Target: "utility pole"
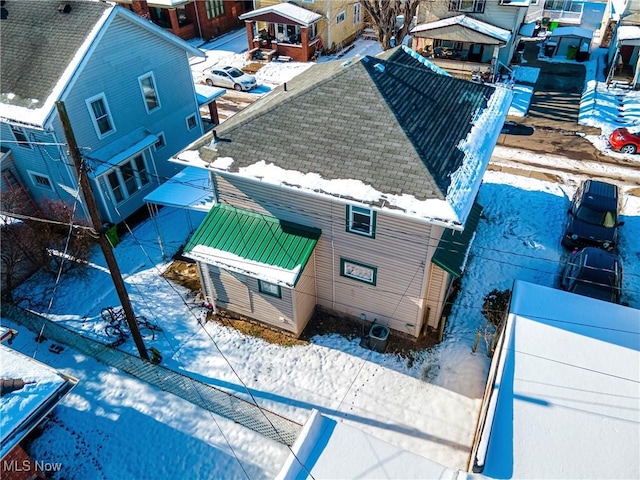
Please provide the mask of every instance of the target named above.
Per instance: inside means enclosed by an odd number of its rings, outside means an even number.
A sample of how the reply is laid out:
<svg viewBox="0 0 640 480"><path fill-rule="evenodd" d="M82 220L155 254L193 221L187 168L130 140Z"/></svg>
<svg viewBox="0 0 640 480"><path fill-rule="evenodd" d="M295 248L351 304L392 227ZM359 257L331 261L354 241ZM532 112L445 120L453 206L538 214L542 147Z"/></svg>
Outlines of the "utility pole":
<svg viewBox="0 0 640 480"><path fill-rule="evenodd" d="M73 161L81 189L94 230L98 233L100 245L112 278L115 288L120 300L132 336L142 359L149 360L149 356L140 333L133 309L119 268L114 255L99 214L84 161L80 154L64 103L57 100L56 106L62 124L69 149L70 155Z"/></svg>

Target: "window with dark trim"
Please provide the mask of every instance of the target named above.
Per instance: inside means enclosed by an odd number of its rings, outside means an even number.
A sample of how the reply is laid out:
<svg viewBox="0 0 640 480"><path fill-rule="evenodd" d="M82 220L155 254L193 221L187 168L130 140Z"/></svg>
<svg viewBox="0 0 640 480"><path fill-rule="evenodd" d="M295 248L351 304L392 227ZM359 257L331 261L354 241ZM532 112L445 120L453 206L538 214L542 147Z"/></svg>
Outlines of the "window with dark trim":
<svg viewBox="0 0 640 480"><path fill-rule="evenodd" d="M471 12L476 13L483 13L485 9L486 0L449 0L449 11Z"/></svg>
<svg viewBox="0 0 640 480"><path fill-rule="evenodd" d="M373 238L375 237L376 212L368 208L348 205L346 208L346 231Z"/></svg>
<svg viewBox="0 0 640 480"><path fill-rule="evenodd" d="M160 133L157 135L158 139L154 145L155 149L158 150L165 146L166 144L165 138L163 133Z"/></svg>
<svg viewBox="0 0 640 480"><path fill-rule="evenodd" d="M194 113L186 118L187 125L187 129L189 130L193 130L197 125L196 115Z"/></svg>
<svg viewBox="0 0 640 480"><path fill-rule="evenodd" d="M279 298L281 298L281 289L280 285L279 285L261 280L258 280L259 291L262 293Z"/></svg>
<svg viewBox="0 0 640 480"><path fill-rule="evenodd" d="M208 20L209 19L213 19L223 15L224 13L224 0L205 0L205 7Z"/></svg>
<svg viewBox="0 0 640 480"><path fill-rule="evenodd" d="M340 275L349 278L375 286L377 282L377 267L375 267L354 261L341 258L340 261Z"/></svg>
<svg viewBox="0 0 640 480"><path fill-rule="evenodd" d="M32 149L31 143L30 143L25 130L22 128L11 125L11 129L13 134L19 146Z"/></svg>
<svg viewBox="0 0 640 480"><path fill-rule="evenodd" d="M336 18L336 24L339 24L345 21L346 15L344 11L343 11L339 13L338 13L335 18Z"/></svg>

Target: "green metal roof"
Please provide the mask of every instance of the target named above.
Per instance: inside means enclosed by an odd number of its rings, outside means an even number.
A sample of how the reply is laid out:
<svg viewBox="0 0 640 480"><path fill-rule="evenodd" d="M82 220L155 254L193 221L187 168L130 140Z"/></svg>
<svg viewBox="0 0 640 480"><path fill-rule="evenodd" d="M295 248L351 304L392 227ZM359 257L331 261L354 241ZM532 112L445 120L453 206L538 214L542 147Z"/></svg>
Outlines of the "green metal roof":
<svg viewBox="0 0 640 480"><path fill-rule="evenodd" d="M460 277L465 269L468 251L473 237L475 233L483 208L482 206L475 202L469 214L463 232L450 229L445 230L442 236L435 253L431 261L455 277Z"/></svg>
<svg viewBox="0 0 640 480"><path fill-rule="evenodd" d="M243 259L280 268L286 270L293 270L300 266L295 282L304 268L321 234L321 230L278 219L274 217L255 213L226 205L217 204L210 211L189 240L184 250L186 254L201 246L229 253ZM244 269L250 274L250 264L245 264Z"/></svg>

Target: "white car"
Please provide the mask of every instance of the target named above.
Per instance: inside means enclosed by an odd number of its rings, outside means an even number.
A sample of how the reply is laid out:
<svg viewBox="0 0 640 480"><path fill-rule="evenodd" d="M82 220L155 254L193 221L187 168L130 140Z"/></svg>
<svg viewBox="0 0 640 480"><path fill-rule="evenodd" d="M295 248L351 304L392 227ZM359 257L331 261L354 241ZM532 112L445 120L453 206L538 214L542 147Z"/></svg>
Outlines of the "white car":
<svg viewBox="0 0 640 480"><path fill-rule="evenodd" d="M232 88L238 91L248 91L256 87L256 78L253 76L245 73L236 67L226 66L222 67L215 67L204 72L204 79L207 85L212 86L216 86L226 88Z"/></svg>

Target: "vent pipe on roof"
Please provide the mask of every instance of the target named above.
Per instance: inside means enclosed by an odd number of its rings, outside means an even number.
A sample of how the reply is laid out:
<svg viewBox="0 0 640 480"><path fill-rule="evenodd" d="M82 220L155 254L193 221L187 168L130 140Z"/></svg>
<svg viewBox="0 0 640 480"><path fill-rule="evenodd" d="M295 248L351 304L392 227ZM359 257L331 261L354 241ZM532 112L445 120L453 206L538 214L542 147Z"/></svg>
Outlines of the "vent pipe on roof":
<svg viewBox="0 0 640 480"><path fill-rule="evenodd" d="M58 10L60 13L64 13L67 14L71 12L71 5L68 3L62 3L58 5Z"/></svg>
<svg viewBox="0 0 640 480"><path fill-rule="evenodd" d="M213 137L211 142L210 144L210 148L215 149L216 149L218 141L218 138L216 130L214 130L216 129L212 130Z"/></svg>
<svg viewBox="0 0 640 480"><path fill-rule="evenodd" d="M287 84L285 81L283 86L284 88L284 92L285 92L289 91L287 89Z"/></svg>
<svg viewBox="0 0 640 480"><path fill-rule="evenodd" d="M385 70L385 66L383 64L379 63L378 63L374 65L374 67L375 69L380 72L384 72Z"/></svg>

